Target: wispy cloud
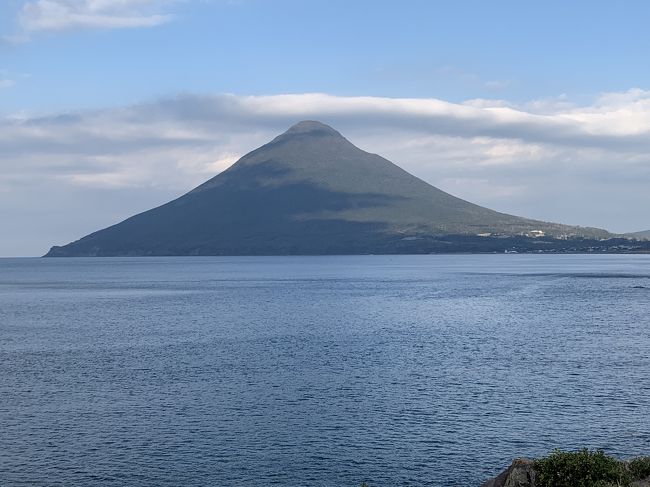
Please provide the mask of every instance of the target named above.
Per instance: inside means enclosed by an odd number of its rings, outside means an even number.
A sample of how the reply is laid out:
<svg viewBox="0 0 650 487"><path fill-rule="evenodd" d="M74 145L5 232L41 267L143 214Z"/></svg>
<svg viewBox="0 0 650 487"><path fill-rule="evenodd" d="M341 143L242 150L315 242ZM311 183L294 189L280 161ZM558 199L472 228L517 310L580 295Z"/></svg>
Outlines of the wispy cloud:
<svg viewBox="0 0 650 487"><path fill-rule="evenodd" d="M24 4L18 16L19 24L25 32L32 33L40 31L63 31L79 29L114 29L156 26L168 22L172 16L163 12L163 7L170 1L160 0L33 0Z"/></svg>
<svg viewBox="0 0 650 487"><path fill-rule="evenodd" d="M22 81L31 77L28 73L24 73L16 72L4 69L0 69L0 89L12 88Z"/></svg>
<svg viewBox="0 0 650 487"><path fill-rule="evenodd" d="M440 68L436 71L439 76L453 79L461 83L482 86L492 91L497 91L505 89L513 84L512 80L501 80L497 79L491 80L486 80L477 74L465 71L453 66L447 65Z"/></svg>
<svg viewBox="0 0 650 487"><path fill-rule="evenodd" d="M152 147L217 145L252 132L263 139L300 119L315 118L326 120L345 131L362 138L385 132L396 134L390 140L390 146L427 144L430 137L446 137L462 139L482 147L483 163L510 160L524 162L538 157L544 151L555 154L559 151L598 151L617 155L616 159L642 158L650 152L650 91L632 90L624 93L605 94L589 106L577 107L571 104L528 103L519 107L502 101L472 100L465 103L452 103L437 99L386 98L374 97L346 97L318 94L255 96L218 95L214 96L181 96L120 108L45 116L6 118L1 122L0 146L5 154L14 150L47 153L113 153L117 155ZM526 147L523 151L513 147Z"/></svg>
<svg viewBox="0 0 650 487"><path fill-rule="evenodd" d="M502 90L508 87L512 84L511 81L507 80L490 80L484 83L484 84L486 88L493 90Z"/></svg>
<svg viewBox="0 0 650 487"><path fill-rule="evenodd" d="M424 99L334 96L325 94L302 94L263 96L181 96L118 108L41 116L24 114L0 119L0 192L28 186L46 200L49 188L104 188L131 191L133 195L154 191L181 194L232 164L238 157L264 143L300 119L317 119L333 125L358 146L385 156L421 178L463 198L504 211L547 220L604 227L616 231L649 228L650 186L650 91L632 90L622 93L605 94L588 106L578 106L565 99L541 101L518 105L502 100L474 100L463 103L452 103L437 99ZM112 212L103 221L99 215L95 227L114 222L115 216Z"/></svg>

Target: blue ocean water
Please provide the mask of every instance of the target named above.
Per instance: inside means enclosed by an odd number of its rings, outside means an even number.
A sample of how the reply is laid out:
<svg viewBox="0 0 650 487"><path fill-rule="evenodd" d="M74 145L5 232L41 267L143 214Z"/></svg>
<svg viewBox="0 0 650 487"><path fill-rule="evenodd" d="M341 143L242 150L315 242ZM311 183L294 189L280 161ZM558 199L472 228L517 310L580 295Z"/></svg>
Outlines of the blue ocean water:
<svg viewBox="0 0 650 487"><path fill-rule="evenodd" d="M544 455L554 448L596 447L621 457L650 453L650 256L503 255L411 256L67 259L0 259L0 485L42 486L360 486L476 486L508 465L513 457Z"/></svg>

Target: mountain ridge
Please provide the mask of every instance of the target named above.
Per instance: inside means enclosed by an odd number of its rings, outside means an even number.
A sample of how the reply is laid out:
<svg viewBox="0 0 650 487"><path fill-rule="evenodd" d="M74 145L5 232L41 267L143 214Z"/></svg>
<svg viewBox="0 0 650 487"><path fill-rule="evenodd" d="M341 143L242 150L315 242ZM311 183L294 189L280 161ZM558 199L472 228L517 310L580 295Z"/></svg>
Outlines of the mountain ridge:
<svg viewBox="0 0 650 487"><path fill-rule="evenodd" d="M301 121L268 143L246 154L229 168L176 199L61 247L53 247L46 256L190 255L254 255L398 252L400 240L429 238L444 235L545 235L561 238L575 237L606 238L612 235L604 230L537 221L494 211L455 197L429 184L382 157L359 149L333 128L316 121Z"/></svg>
<svg viewBox="0 0 650 487"><path fill-rule="evenodd" d="M639 239L650 239L650 230L646 230L646 231L633 232L633 233L626 234L627 237Z"/></svg>

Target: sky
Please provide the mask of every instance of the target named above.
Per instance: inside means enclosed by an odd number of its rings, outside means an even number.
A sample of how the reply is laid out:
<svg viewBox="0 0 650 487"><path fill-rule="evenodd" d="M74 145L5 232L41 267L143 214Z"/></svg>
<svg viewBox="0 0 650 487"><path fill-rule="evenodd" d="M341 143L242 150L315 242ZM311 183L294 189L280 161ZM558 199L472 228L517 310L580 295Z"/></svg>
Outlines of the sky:
<svg viewBox="0 0 650 487"><path fill-rule="evenodd" d="M497 210L533 218L624 232L650 230L650 33L650 1L429 1L151 0L1 0L0 5L0 256L35 256L184 194L303 118L327 122L364 150L381 154L422 179L454 195Z"/></svg>

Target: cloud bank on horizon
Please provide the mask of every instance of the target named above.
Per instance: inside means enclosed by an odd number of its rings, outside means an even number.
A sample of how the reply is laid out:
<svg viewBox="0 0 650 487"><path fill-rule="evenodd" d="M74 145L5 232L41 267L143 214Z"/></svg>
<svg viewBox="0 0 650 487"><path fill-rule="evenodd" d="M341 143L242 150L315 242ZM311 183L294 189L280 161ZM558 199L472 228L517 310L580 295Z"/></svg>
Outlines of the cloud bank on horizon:
<svg viewBox="0 0 650 487"><path fill-rule="evenodd" d="M46 188L55 186L76 189L147 191L153 189L170 194L180 194L230 166L238 157L264 143L301 119L316 119L331 124L361 148L380 153L426 181L463 198L504 211L547 220L604 227L620 232L643 228L650 197L644 189L650 185L650 92L636 89L623 93L604 94L588 106L575 106L565 99L533 101L519 107L504 100L471 100L458 104L435 99L348 97L314 93L262 96L215 95L211 96L185 95L122 107L38 116L16 115L0 120L0 150L3 170L0 179L0 195L7 195L16 187ZM637 198L634 206L626 204L631 193Z"/></svg>

